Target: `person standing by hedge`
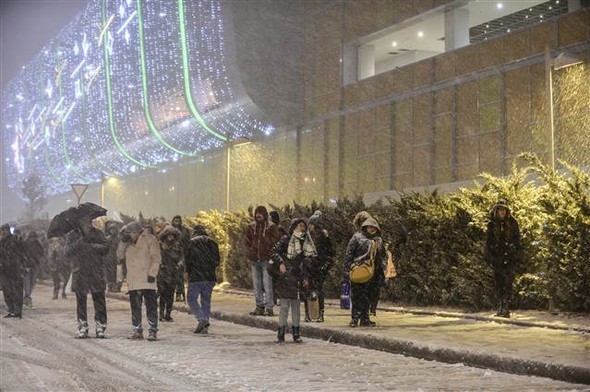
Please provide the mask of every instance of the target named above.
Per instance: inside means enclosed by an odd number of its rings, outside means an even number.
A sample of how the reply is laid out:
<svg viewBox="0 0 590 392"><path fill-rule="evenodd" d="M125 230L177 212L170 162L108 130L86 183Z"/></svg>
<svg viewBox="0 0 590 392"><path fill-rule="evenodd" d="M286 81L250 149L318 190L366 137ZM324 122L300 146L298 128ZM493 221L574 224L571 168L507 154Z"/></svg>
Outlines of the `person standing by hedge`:
<svg viewBox="0 0 590 392"><path fill-rule="evenodd" d="M311 259L318 256L317 250L307 230L307 226L303 218L292 219L288 234L283 236L272 250L268 268L280 302L279 324L276 343L283 343L287 326L289 309L291 309L292 333L294 343L301 343L300 330L300 309L301 291L309 289L309 282L308 269L303 266L311 264Z"/></svg>
<svg viewBox="0 0 590 392"><path fill-rule="evenodd" d="M352 237L348 244L344 260L343 271L343 279L346 281L351 280L351 298L352 302L350 327L373 327L377 324L369 319L369 314L371 297L371 290L378 282L381 278L378 274L383 274L384 268L387 258L386 252L382 240L379 226L376 220L370 216L365 219L361 226L361 230L356 232ZM373 264L373 272L368 281L362 282L356 282L350 278L351 267L357 263Z"/></svg>
<svg viewBox="0 0 590 392"><path fill-rule="evenodd" d="M501 200L493 208L490 215L490 220L487 226L487 235L485 253L486 262L490 265L493 271L496 298L497 302L497 311L496 316L510 318L510 303L512 299L512 288L515 268L520 262L522 247L521 247L519 226L517 221L512 215L508 206L505 201Z"/></svg>
<svg viewBox="0 0 590 392"><path fill-rule="evenodd" d="M268 272L269 253L279 240L279 235L277 226L269 220L269 215L267 209L263 206L257 206L254 212L254 216L255 220L249 224L245 240L245 245L251 265L252 277L256 306L250 315L263 316L274 316L273 309L274 304L273 295L273 285L272 280Z"/></svg>
<svg viewBox="0 0 590 392"><path fill-rule="evenodd" d="M307 300L314 291L318 298L319 316L316 322L324 322L324 316L325 298L323 286L326 279L333 264L333 258L334 254L332 246L332 242L327 231L324 227L323 220L323 214L318 209L308 220L308 231L316 247L317 252L317 256L310 258L308 265L303 266L309 270L309 287L305 294ZM308 301L305 301L305 322L311 321L310 311Z"/></svg>

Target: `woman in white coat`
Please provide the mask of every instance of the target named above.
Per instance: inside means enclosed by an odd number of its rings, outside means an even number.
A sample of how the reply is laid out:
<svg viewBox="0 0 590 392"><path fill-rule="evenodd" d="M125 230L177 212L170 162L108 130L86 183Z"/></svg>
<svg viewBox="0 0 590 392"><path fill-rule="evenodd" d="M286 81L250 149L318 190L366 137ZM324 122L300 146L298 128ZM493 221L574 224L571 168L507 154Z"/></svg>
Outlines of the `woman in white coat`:
<svg viewBox="0 0 590 392"><path fill-rule="evenodd" d="M139 222L134 221L123 227L121 231L121 239L117 251L117 256L119 260L125 259L127 270L127 280L132 317L133 332L129 339L143 339L142 316L142 303L145 298L146 311L149 327L148 340L157 340L158 322L157 287L156 279L161 261L160 245L156 237L143 228Z"/></svg>

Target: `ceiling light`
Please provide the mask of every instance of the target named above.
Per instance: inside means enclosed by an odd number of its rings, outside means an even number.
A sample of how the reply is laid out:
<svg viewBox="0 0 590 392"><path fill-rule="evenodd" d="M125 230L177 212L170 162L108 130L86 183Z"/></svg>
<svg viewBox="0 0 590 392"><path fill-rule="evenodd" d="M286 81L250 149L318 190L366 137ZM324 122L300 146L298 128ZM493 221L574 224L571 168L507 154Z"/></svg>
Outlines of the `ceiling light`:
<svg viewBox="0 0 590 392"><path fill-rule="evenodd" d="M423 31L419 31L417 35L419 36L417 37L423 37L424 36L424 32Z"/></svg>
<svg viewBox="0 0 590 392"><path fill-rule="evenodd" d="M393 41L392 44L393 47L397 47L397 42L395 41Z"/></svg>
<svg viewBox="0 0 590 392"><path fill-rule="evenodd" d="M501 3L497 3L496 7L498 8L496 9L502 9L503 8L503 4Z"/></svg>

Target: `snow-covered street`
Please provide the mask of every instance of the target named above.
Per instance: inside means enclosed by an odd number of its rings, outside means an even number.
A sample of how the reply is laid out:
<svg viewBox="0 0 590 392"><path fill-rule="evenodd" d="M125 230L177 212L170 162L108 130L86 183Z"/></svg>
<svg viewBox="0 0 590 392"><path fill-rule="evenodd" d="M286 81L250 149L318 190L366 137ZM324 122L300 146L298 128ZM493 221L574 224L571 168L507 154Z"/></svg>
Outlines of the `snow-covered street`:
<svg viewBox="0 0 590 392"><path fill-rule="evenodd" d="M5 391L279 391L338 391L393 390L409 391L460 390L546 391L585 390L584 386L535 377L520 376L457 365L450 365L310 339L300 345L290 342L280 345L274 343L274 332L212 320L209 336L192 334L195 322L191 315L174 311L174 323L160 323L159 342L133 341L126 338L131 333L129 305L123 301L108 299L108 321L107 339L101 340L93 338L82 340L75 338L75 300L72 294L67 299L51 300L50 287L38 284L34 297L36 306L26 310L22 319L0 319L0 348L2 360L0 367L0 390ZM92 305L89 299L89 312L92 319Z"/></svg>

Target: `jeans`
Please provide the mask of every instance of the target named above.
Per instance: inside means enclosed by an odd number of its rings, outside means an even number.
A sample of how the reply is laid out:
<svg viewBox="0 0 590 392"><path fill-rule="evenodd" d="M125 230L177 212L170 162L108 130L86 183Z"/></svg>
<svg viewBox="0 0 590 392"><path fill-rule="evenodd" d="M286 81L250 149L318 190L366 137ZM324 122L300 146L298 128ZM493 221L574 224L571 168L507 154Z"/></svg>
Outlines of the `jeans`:
<svg viewBox="0 0 590 392"><path fill-rule="evenodd" d="M129 299L131 307L133 331L141 333L143 332L142 323L142 305L143 299L145 299L146 311L149 327L149 331L154 332L158 332L158 313L157 294L156 290L146 289L142 290L135 290L129 291Z"/></svg>
<svg viewBox="0 0 590 392"><path fill-rule="evenodd" d="M274 305L272 279L269 274L267 269L268 265L268 261L256 261L251 264L252 277L255 299L257 307L263 307L268 309L272 309ZM264 293L262 292L264 287Z"/></svg>
<svg viewBox="0 0 590 392"><path fill-rule="evenodd" d="M291 318L293 327L299 327L300 323L300 299L285 299L281 298L280 301L279 326L280 327L286 327L288 322L288 316L289 308L291 308Z"/></svg>
<svg viewBox="0 0 590 392"><path fill-rule="evenodd" d="M105 294L104 292L91 292L95 314L94 317L97 329L104 331L106 329L107 319L107 314ZM87 316L87 293L80 293L76 292L77 313L78 327L88 329Z"/></svg>
<svg viewBox="0 0 590 392"><path fill-rule="evenodd" d="M199 281L195 282L189 282L188 287L187 301L195 318L200 322L208 322L210 317L211 305L211 296L215 282L211 281ZM200 295L200 305L198 300Z"/></svg>

